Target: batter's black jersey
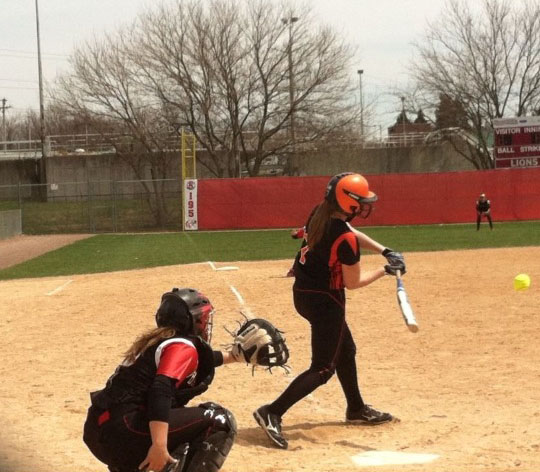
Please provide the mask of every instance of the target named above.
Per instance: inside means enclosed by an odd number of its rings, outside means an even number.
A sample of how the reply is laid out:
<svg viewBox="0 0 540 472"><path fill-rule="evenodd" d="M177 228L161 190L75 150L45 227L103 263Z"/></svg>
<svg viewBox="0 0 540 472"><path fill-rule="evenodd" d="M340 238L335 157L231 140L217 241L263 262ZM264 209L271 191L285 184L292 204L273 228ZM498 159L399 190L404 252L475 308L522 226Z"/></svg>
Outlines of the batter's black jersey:
<svg viewBox="0 0 540 472"><path fill-rule="evenodd" d="M331 218L327 231L323 237L312 249L307 244L306 237L296 257L294 267L296 288L330 291L344 289L342 265L353 265L360 260L360 250L357 238L347 223L339 219Z"/></svg>
<svg viewBox="0 0 540 472"><path fill-rule="evenodd" d="M91 394L92 404L103 409L108 409L117 405L140 407L146 407L150 388L155 378L159 374L178 379L172 401L172 407L184 406L190 399L201 392L196 390L197 386L203 382L207 386L212 381L214 374L214 360L212 350L208 344L198 337L190 336L188 337L175 337L164 340L148 348L131 364L121 364L108 380L104 389Z"/></svg>
<svg viewBox="0 0 540 472"><path fill-rule="evenodd" d="M487 212L489 209L490 211L490 201L488 200L483 201L477 200L476 205L476 207L477 211L482 212Z"/></svg>

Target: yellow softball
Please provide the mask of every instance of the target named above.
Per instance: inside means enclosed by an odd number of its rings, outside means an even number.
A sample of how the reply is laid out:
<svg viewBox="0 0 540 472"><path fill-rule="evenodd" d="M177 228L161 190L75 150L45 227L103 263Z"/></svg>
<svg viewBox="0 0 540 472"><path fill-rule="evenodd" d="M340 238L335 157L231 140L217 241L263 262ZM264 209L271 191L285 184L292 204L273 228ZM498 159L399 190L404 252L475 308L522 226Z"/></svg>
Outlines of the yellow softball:
<svg viewBox="0 0 540 472"><path fill-rule="evenodd" d="M521 273L523 274L518 274L514 279L514 289L517 291L523 291L528 289L530 285L531 281L529 276L526 274Z"/></svg>

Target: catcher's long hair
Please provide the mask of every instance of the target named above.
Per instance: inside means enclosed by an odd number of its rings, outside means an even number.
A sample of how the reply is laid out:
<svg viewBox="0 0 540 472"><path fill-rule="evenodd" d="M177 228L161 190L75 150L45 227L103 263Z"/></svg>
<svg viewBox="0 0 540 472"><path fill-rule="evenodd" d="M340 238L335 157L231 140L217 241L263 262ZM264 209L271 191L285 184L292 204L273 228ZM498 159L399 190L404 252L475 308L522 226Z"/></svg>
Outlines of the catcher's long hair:
<svg viewBox="0 0 540 472"><path fill-rule="evenodd" d="M314 212L310 220L306 229L307 231L307 243L312 249L321 240L328 229L331 217L333 213L340 210L336 205L325 200L323 200Z"/></svg>
<svg viewBox="0 0 540 472"><path fill-rule="evenodd" d="M176 329L169 327L158 327L148 330L139 336L125 353L124 362L127 364L132 364L136 359L140 355L150 347L158 343L163 340L176 336Z"/></svg>

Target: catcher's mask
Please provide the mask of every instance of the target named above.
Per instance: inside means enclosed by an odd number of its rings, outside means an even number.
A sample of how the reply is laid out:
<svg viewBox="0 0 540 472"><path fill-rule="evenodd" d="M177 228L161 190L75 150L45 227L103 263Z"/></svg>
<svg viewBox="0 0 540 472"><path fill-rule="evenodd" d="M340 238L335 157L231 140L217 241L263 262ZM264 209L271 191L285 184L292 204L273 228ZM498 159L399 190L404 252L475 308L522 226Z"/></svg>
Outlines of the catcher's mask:
<svg viewBox="0 0 540 472"><path fill-rule="evenodd" d="M367 181L361 174L347 172L335 175L329 182L326 189L325 200L334 205L349 217L359 216L366 219L370 214L372 210L372 205L378 198L376 194L369 190L369 186Z"/></svg>
<svg viewBox="0 0 540 472"><path fill-rule="evenodd" d="M194 289L188 288L174 288L169 292L164 293L161 298L161 303L156 313L156 323L158 327L171 327L176 329L179 334L186 335L194 335L199 336L210 344L211 338L213 321L214 309L208 298L201 293Z"/></svg>

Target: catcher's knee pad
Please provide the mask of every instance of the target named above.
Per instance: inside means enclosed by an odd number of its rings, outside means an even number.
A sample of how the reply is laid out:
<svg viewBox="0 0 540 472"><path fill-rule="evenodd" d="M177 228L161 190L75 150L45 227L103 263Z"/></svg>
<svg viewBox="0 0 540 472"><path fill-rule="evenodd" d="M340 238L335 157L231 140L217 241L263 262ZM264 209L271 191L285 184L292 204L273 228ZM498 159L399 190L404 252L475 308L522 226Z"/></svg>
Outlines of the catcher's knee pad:
<svg viewBox="0 0 540 472"><path fill-rule="evenodd" d="M213 420L213 424L211 427L211 432L224 431L228 432L231 431L235 436L237 431L237 424L232 412L218 404L213 402L207 402L197 406L206 410L204 414L205 417Z"/></svg>
<svg viewBox="0 0 540 472"><path fill-rule="evenodd" d="M220 470L233 445L237 430L236 420L230 411L217 404L210 402L198 406L205 409L205 415L214 420L212 425L209 430L205 431L204 438L200 438L190 443L188 452L184 452L185 458L185 466L180 470L183 472L216 472Z"/></svg>

